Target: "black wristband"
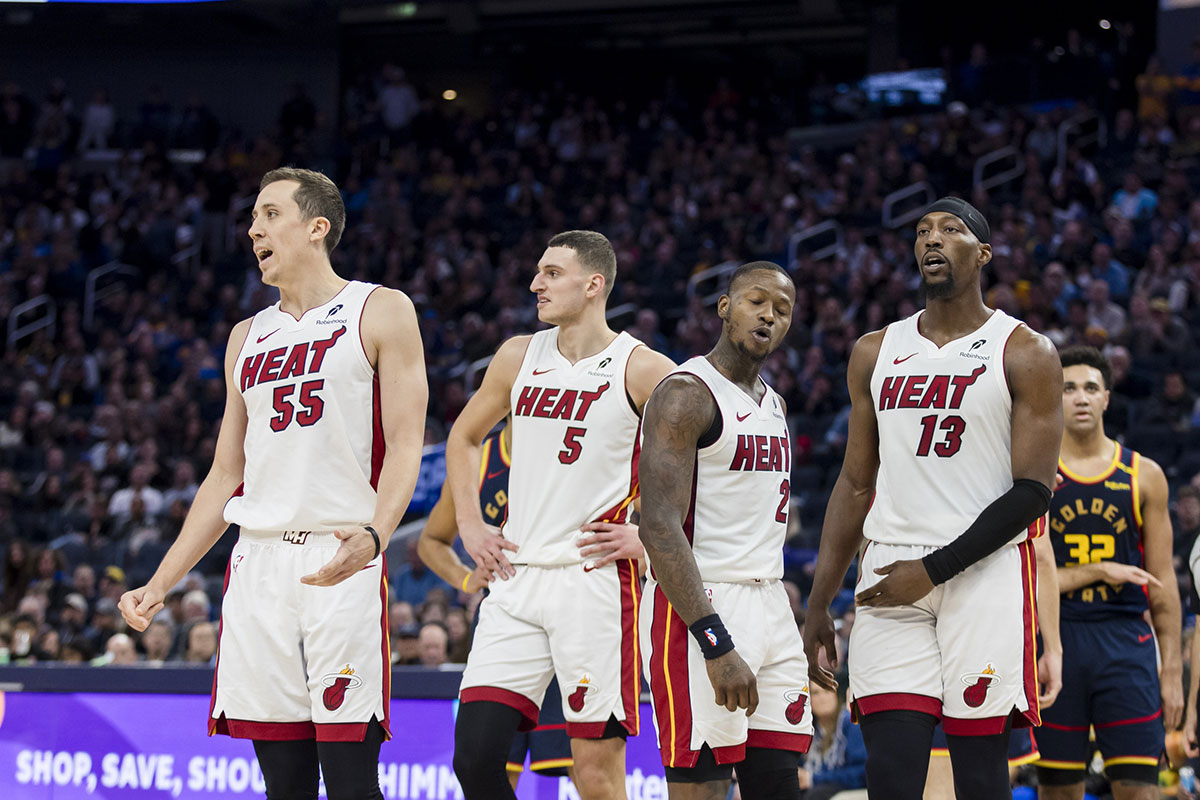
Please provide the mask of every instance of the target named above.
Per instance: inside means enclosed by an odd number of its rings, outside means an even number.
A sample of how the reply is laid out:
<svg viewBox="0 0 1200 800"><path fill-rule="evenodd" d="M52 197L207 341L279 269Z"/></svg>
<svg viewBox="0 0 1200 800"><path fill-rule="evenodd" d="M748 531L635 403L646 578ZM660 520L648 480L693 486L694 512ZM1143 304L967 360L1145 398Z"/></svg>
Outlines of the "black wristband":
<svg viewBox="0 0 1200 800"><path fill-rule="evenodd" d="M688 627L690 631L697 641L706 660L711 660L721 656L734 649L734 644L719 615L714 613L702 618Z"/></svg>
<svg viewBox="0 0 1200 800"><path fill-rule="evenodd" d="M369 525L367 525L363 528L368 531L372 536L374 540L375 552L372 560L380 554L381 546L379 535L373 527Z"/></svg>

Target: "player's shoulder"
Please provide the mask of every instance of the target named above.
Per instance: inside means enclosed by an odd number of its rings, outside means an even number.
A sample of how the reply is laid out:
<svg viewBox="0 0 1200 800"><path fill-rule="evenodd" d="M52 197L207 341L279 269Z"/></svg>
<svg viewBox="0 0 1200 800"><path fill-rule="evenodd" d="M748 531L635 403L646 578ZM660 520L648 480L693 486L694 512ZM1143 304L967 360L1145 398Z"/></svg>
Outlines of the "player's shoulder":
<svg viewBox="0 0 1200 800"><path fill-rule="evenodd" d="M1030 358L1060 366L1057 348L1049 337L1035 331L1023 322L1017 321L1008 339L1005 349L1005 361L1021 361Z"/></svg>
<svg viewBox="0 0 1200 800"><path fill-rule="evenodd" d="M648 393L676 368L675 362L665 355L640 343L633 348L630 354L626 369L626 380L629 385L644 385Z"/></svg>
<svg viewBox="0 0 1200 800"><path fill-rule="evenodd" d="M667 424L675 425L693 421L704 421L705 426L710 425L717 408L715 397L707 382L700 376L691 372L675 371L666 375L655 389L647 408L647 421L651 412L650 403L653 404L652 414Z"/></svg>
<svg viewBox="0 0 1200 800"><path fill-rule="evenodd" d="M244 345L256 316L251 316L240 321L234 325L230 332L227 345L227 360L234 359L237 357Z"/></svg>
<svg viewBox="0 0 1200 800"><path fill-rule="evenodd" d="M400 290L378 285L369 288L364 307L364 313L378 318L382 320L395 319L397 314L411 315L415 316L415 305L407 294Z"/></svg>
<svg viewBox="0 0 1200 800"><path fill-rule="evenodd" d="M1164 491L1167 489L1167 479L1164 470L1160 464L1153 459L1137 451L1130 449L1130 460L1136 464L1139 489L1144 492L1147 488L1157 488L1160 484Z"/></svg>
<svg viewBox="0 0 1200 800"><path fill-rule="evenodd" d="M849 369L850 373L863 372L870 374L873 370L883 346L884 338L890 326L885 327L864 334L858 338L852 349L850 358Z"/></svg>

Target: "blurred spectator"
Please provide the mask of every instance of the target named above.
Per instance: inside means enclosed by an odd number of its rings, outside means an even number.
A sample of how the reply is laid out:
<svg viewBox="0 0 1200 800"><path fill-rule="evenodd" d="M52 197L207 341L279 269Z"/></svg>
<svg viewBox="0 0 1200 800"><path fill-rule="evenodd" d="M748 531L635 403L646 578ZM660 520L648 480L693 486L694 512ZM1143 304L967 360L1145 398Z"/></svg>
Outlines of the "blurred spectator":
<svg viewBox="0 0 1200 800"><path fill-rule="evenodd" d="M392 577L392 597L396 600L407 602L414 606L422 604L432 589L440 589L448 593L452 591L450 587L421 561L417 549L417 536L410 536L404 546L408 561L397 568Z"/></svg>
<svg viewBox="0 0 1200 800"><path fill-rule="evenodd" d="M1142 222L1147 221L1153 216L1158 204L1158 197L1156 193L1144 186L1141 176L1135 171L1130 170L1125 175L1122 188L1115 192L1112 199L1112 203L1115 209L1123 218L1135 222Z"/></svg>
<svg viewBox="0 0 1200 800"><path fill-rule="evenodd" d="M449 653L449 634L445 625L437 622L428 622L421 625L417 642L419 662L424 667L438 668L446 663Z"/></svg>
<svg viewBox="0 0 1200 800"><path fill-rule="evenodd" d="M102 657L105 664L115 666L129 666L138 664L138 655L132 639L124 633L117 633L109 638L105 645L105 656Z"/></svg>
<svg viewBox="0 0 1200 800"><path fill-rule="evenodd" d="M161 492L148 484L152 475L152 466L140 462L131 468L129 475L130 485L114 492L109 504L108 512L112 517L129 519L132 515L134 498L140 499L144 507L144 513L152 517L157 517L164 509L164 500Z"/></svg>
<svg viewBox="0 0 1200 800"><path fill-rule="evenodd" d="M1163 374L1161 388L1151 399L1147 405L1143 418L1146 423L1164 425L1177 432L1186 431L1191 425L1191 420L1196 400L1195 396L1186 384L1183 373L1176 369L1171 369Z"/></svg>
<svg viewBox="0 0 1200 800"><path fill-rule="evenodd" d="M141 639L141 644L146 663L155 666L159 666L168 660L174 640L174 633L173 626L169 619L159 615L154 618L143 633Z"/></svg>
<svg viewBox="0 0 1200 800"><path fill-rule="evenodd" d="M194 622L187 626L184 632L184 641L185 645L181 660L188 663L207 664L214 664L217 647L217 637L216 630L213 624L205 619Z"/></svg>
<svg viewBox="0 0 1200 800"><path fill-rule="evenodd" d="M402 626L394 632L391 638L392 650L392 656L391 660L393 665L411 665L419 663L420 653L418 642L420 627L414 623Z"/></svg>
<svg viewBox="0 0 1200 800"><path fill-rule="evenodd" d="M859 727L853 721L842 694L810 683L810 700L814 725L814 736L801 770L801 784L805 800L827 800L842 791L866 788L865 774L866 750Z"/></svg>
<svg viewBox="0 0 1200 800"><path fill-rule="evenodd" d="M77 146L81 150L104 150L110 146L116 126L116 111L106 90L97 88L84 110L81 130Z"/></svg>
<svg viewBox="0 0 1200 800"><path fill-rule="evenodd" d="M201 589L194 589L187 592L182 599L182 620L183 624L201 621L209 621L212 617L211 603L207 594Z"/></svg>

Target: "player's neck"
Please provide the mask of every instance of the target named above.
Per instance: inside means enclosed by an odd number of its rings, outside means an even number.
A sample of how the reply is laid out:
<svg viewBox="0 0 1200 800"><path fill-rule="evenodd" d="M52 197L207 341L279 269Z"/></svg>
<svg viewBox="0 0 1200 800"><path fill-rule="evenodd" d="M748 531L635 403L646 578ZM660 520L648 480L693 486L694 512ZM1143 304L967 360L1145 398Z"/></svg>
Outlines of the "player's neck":
<svg viewBox="0 0 1200 800"><path fill-rule="evenodd" d="M604 350L619 335L608 327L602 308L598 314L586 312L573 321L558 326L557 346L561 355L573 364L583 359L588 358Z"/></svg>
<svg viewBox="0 0 1200 800"><path fill-rule="evenodd" d="M759 381L762 362L749 359L744 354L739 352L727 337L722 336L712 350L706 357L718 372L752 397L760 398L762 390Z"/></svg>
<svg viewBox="0 0 1200 800"><path fill-rule="evenodd" d="M1060 458L1064 463L1079 462L1097 459L1102 460L1110 460L1115 450L1115 443L1106 436L1102 424L1085 433L1064 432L1060 449Z"/></svg>
<svg viewBox="0 0 1200 800"><path fill-rule="evenodd" d="M348 281L337 275L327 261L322 264L312 266L306 265L295 271L299 274L292 280L279 286L281 298L280 309L298 319L307 311L325 304L335 296L347 285Z"/></svg>
<svg viewBox="0 0 1200 800"><path fill-rule="evenodd" d="M981 295L976 292L968 292L958 296L927 300L924 312L919 319L919 333L939 346L967 335L981 327L990 317L994 311L984 304Z"/></svg>

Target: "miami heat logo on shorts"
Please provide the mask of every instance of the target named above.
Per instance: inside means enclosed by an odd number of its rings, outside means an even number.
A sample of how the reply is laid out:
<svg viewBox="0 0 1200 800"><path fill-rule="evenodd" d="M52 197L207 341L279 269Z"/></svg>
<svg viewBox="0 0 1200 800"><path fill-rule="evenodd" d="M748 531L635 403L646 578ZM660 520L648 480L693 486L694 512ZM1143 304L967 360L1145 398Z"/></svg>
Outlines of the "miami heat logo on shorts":
<svg viewBox="0 0 1200 800"><path fill-rule="evenodd" d="M578 713L583 710L587 694L597 691L596 687L592 686L590 676L584 675L577 684L575 689L568 697L568 705L571 710Z"/></svg>
<svg viewBox="0 0 1200 800"><path fill-rule="evenodd" d="M799 725L803 721L805 708L808 700L808 687L806 684L802 689L785 692L784 697L788 704L785 710L785 717L788 722L793 725Z"/></svg>
<svg viewBox="0 0 1200 800"><path fill-rule="evenodd" d="M989 687L1000 682L1001 676L997 675L993 666L990 663L982 673L972 673L961 676L962 683L967 687L963 693L964 702L971 708L978 708L983 704Z"/></svg>
<svg viewBox="0 0 1200 800"><path fill-rule="evenodd" d="M320 682L326 687L322 695L323 703L327 710L333 711L338 709L343 703L346 691L362 685L362 680L354 674L352 667L348 663L339 673L324 675Z"/></svg>

